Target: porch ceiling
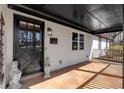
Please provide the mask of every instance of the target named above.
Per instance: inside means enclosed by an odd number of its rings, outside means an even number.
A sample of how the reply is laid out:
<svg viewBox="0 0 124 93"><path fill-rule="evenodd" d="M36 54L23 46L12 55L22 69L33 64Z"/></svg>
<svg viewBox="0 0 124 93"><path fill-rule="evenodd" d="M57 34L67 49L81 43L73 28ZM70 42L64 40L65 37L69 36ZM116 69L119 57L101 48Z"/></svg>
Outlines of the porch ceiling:
<svg viewBox="0 0 124 93"><path fill-rule="evenodd" d="M13 5L13 6L17 6L23 8L32 10L38 13L41 13L50 18L53 18L55 20L60 21L62 22L70 25L76 27L81 30L84 31L94 34L99 34L103 33L116 32L122 31L123 25L122 27L123 19L123 5L117 4L36 4L27 4L23 5ZM11 7L12 8L12 4Z"/></svg>

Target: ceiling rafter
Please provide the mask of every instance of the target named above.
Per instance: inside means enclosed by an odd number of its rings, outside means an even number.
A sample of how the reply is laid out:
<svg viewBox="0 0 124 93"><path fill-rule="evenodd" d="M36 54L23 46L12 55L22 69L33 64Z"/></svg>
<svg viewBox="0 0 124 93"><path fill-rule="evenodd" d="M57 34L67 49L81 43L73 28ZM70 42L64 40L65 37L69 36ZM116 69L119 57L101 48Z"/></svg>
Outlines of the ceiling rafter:
<svg viewBox="0 0 124 93"><path fill-rule="evenodd" d="M107 12L109 12L112 20L113 23L114 21L114 19L110 11ZM108 10L109 10L108 5L106 3L105 8ZM111 11L112 11L112 10L111 9Z"/></svg>
<svg viewBox="0 0 124 93"><path fill-rule="evenodd" d="M122 31L117 33L112 37L114 38L120 34L121 32L122 34Z"/></svg>
<svg viewBox="0 0 124 93"><path fill-rule="evenodd" d="M106 27L109 27L107 25L98 18L95 16L90 12L86 9L84 9L86 12L98 21Z"/></svg>
<svg viewBox="0 0 124 93"><path fill-rule="evenodd" d="M123 26L121 25L122 26L118 26L114 27L101 30L95 32L95 34L110 33L113 32L119 32L123 30Z"/></svg>

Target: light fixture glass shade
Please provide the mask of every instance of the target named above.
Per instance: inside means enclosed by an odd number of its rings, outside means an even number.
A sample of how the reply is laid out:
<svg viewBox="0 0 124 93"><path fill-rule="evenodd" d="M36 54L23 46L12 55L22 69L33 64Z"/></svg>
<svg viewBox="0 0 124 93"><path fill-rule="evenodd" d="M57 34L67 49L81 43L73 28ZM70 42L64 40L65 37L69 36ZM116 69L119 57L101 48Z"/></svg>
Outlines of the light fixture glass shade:
<svg viewBox="0 0 124 93"><path fill-rule="evenodd" d="M48 34L48 36L52 36L53 32L51 28L47 28Z"/></svg>

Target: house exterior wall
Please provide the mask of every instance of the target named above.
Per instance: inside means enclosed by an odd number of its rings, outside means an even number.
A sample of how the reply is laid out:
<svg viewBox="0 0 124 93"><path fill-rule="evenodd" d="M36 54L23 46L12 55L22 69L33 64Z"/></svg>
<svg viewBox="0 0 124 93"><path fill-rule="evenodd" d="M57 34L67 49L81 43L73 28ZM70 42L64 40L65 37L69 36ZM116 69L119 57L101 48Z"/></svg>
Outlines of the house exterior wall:
<svg viewBox="0 0 124 93"><path fill-rule="evenodd" d="M98 43L97 45L98 39L98 37L75 29L73 29L69 27L45 20L41 18L39 18L26 14L20 12L7 8L7 5L3 5L6 8L1 8L2 4L1 6L0 4L0 9L2 9L2 11L6 11L6 13L4 13L6 16L6 21L5 19L6 24L5 41L5 65L6 63L4 70L5 68L4 72L6 73L6 76L4 80L4 84L1 87L5 88L5 85L8 84L9 80L9 73L11 64L13 61L13 30L14 32L13 23L14 18L13 15L14 13L19 15L24 16L35 19L46 22L45 23L45 40L44 45L45 45L44 49L45 51L44 58L45 60L48 56L49 57L51 65L51 71L57 70L67 66L73 65L79 63L90 60L92 57L92 53L93 49L98 48ZM79 34L83 34L84 36L84 50L72 50L72 32L75 32ZM58 44L50 44L49 41L50 37L54 37L58 38ZM52 29L53 30L53 34L52 36L48 36L47 29L48 27ZM60 61L62 61L61 65L60 62ZM97 41L94 41L95 40Z"/></svg>
<svg viewBox="0 0 124 93"><path fill-rule="evenodd" d="M49 38L50 38L48 35L47 37L47 32L45 29L46 33L45 38L45 43L46 41L45 47L47 47L47 49L45 53L45 57L49 57L50 59L51 65L51 69L52 71L55 70L71 65L79 63L85 61L89 60L89 57L92 44L92 39L92 35L77 30L67 27L54 23L46 21L48 22L46 22L46 26L45 28L49 27L53 29L53 36L51 37L54 37L58 38L58 44L54 45L53 44L49 44ZM75 33L83 34L84 36L84 50L72 50L72 32L77 32ZM62 64L59 63L60 60L62 60ZM89 38L90 36L91 38Z"/></svg>
<svg viewBox="0 0 124 93"><path fill-rule="evenodd" d="M93 58L97 58L101 56L104 56L106 51L105 50L108 46L109 48L109 42L106 42L106 39L102 38L101 37L101 42L99 41L99 37L95 36L94 35L93 40L92 51L91 56L91 60ZM99 42L101 44L101 48L99 48Z"/></svg>

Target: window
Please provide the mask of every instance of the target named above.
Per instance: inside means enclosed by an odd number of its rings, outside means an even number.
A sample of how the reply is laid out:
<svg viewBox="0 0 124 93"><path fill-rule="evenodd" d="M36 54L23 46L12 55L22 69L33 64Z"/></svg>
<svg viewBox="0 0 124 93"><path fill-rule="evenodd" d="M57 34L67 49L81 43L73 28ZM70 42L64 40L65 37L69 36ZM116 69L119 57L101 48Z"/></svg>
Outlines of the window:
<svg viewBox="0 0 124 93"><path fill-rule="evenodd" d="M72 50L78 50L78 34L76 33L72 33Z"/></svg>
<svg viewBox="0 0 124 93"><path fill-rule="evenodd" d="M82 50L84 49L84 35L82 34L78 35L78 33L72 33L72 50L79 50L77 49ZM79 44L79 49L78 47ZM79 37L79 41L78 39Z"/></svg>
<svg viewBox="0 0 124 93"><path fill-rule="evenodd" d="M35 24L31 23L28 22L28 30L32 30L30 31L34 30L34 28Z"/></svg>
<svg viewBox="0 0 124 93"><path fill-rule="evenodd" d="M84 35L80 34L79 45L79 49L82 50L84 49Z"/></svg>
<svg viewBox="0 0 124 93"><path fill-rule="evenodd" d="M40 43L40 38L41 40L40 33L41 35L40 30L40 25L38 24L28 22L22 21L20 21L19 24L20 28L19 35L19 46L24 48L25 47L39 47Z"/></svg>
<svg viewBox="0 0 124 93"><path fill-rule="evenodd" d="M27 22L23 21L20 21L19 24L21 29L27 29Z"/></svg>

